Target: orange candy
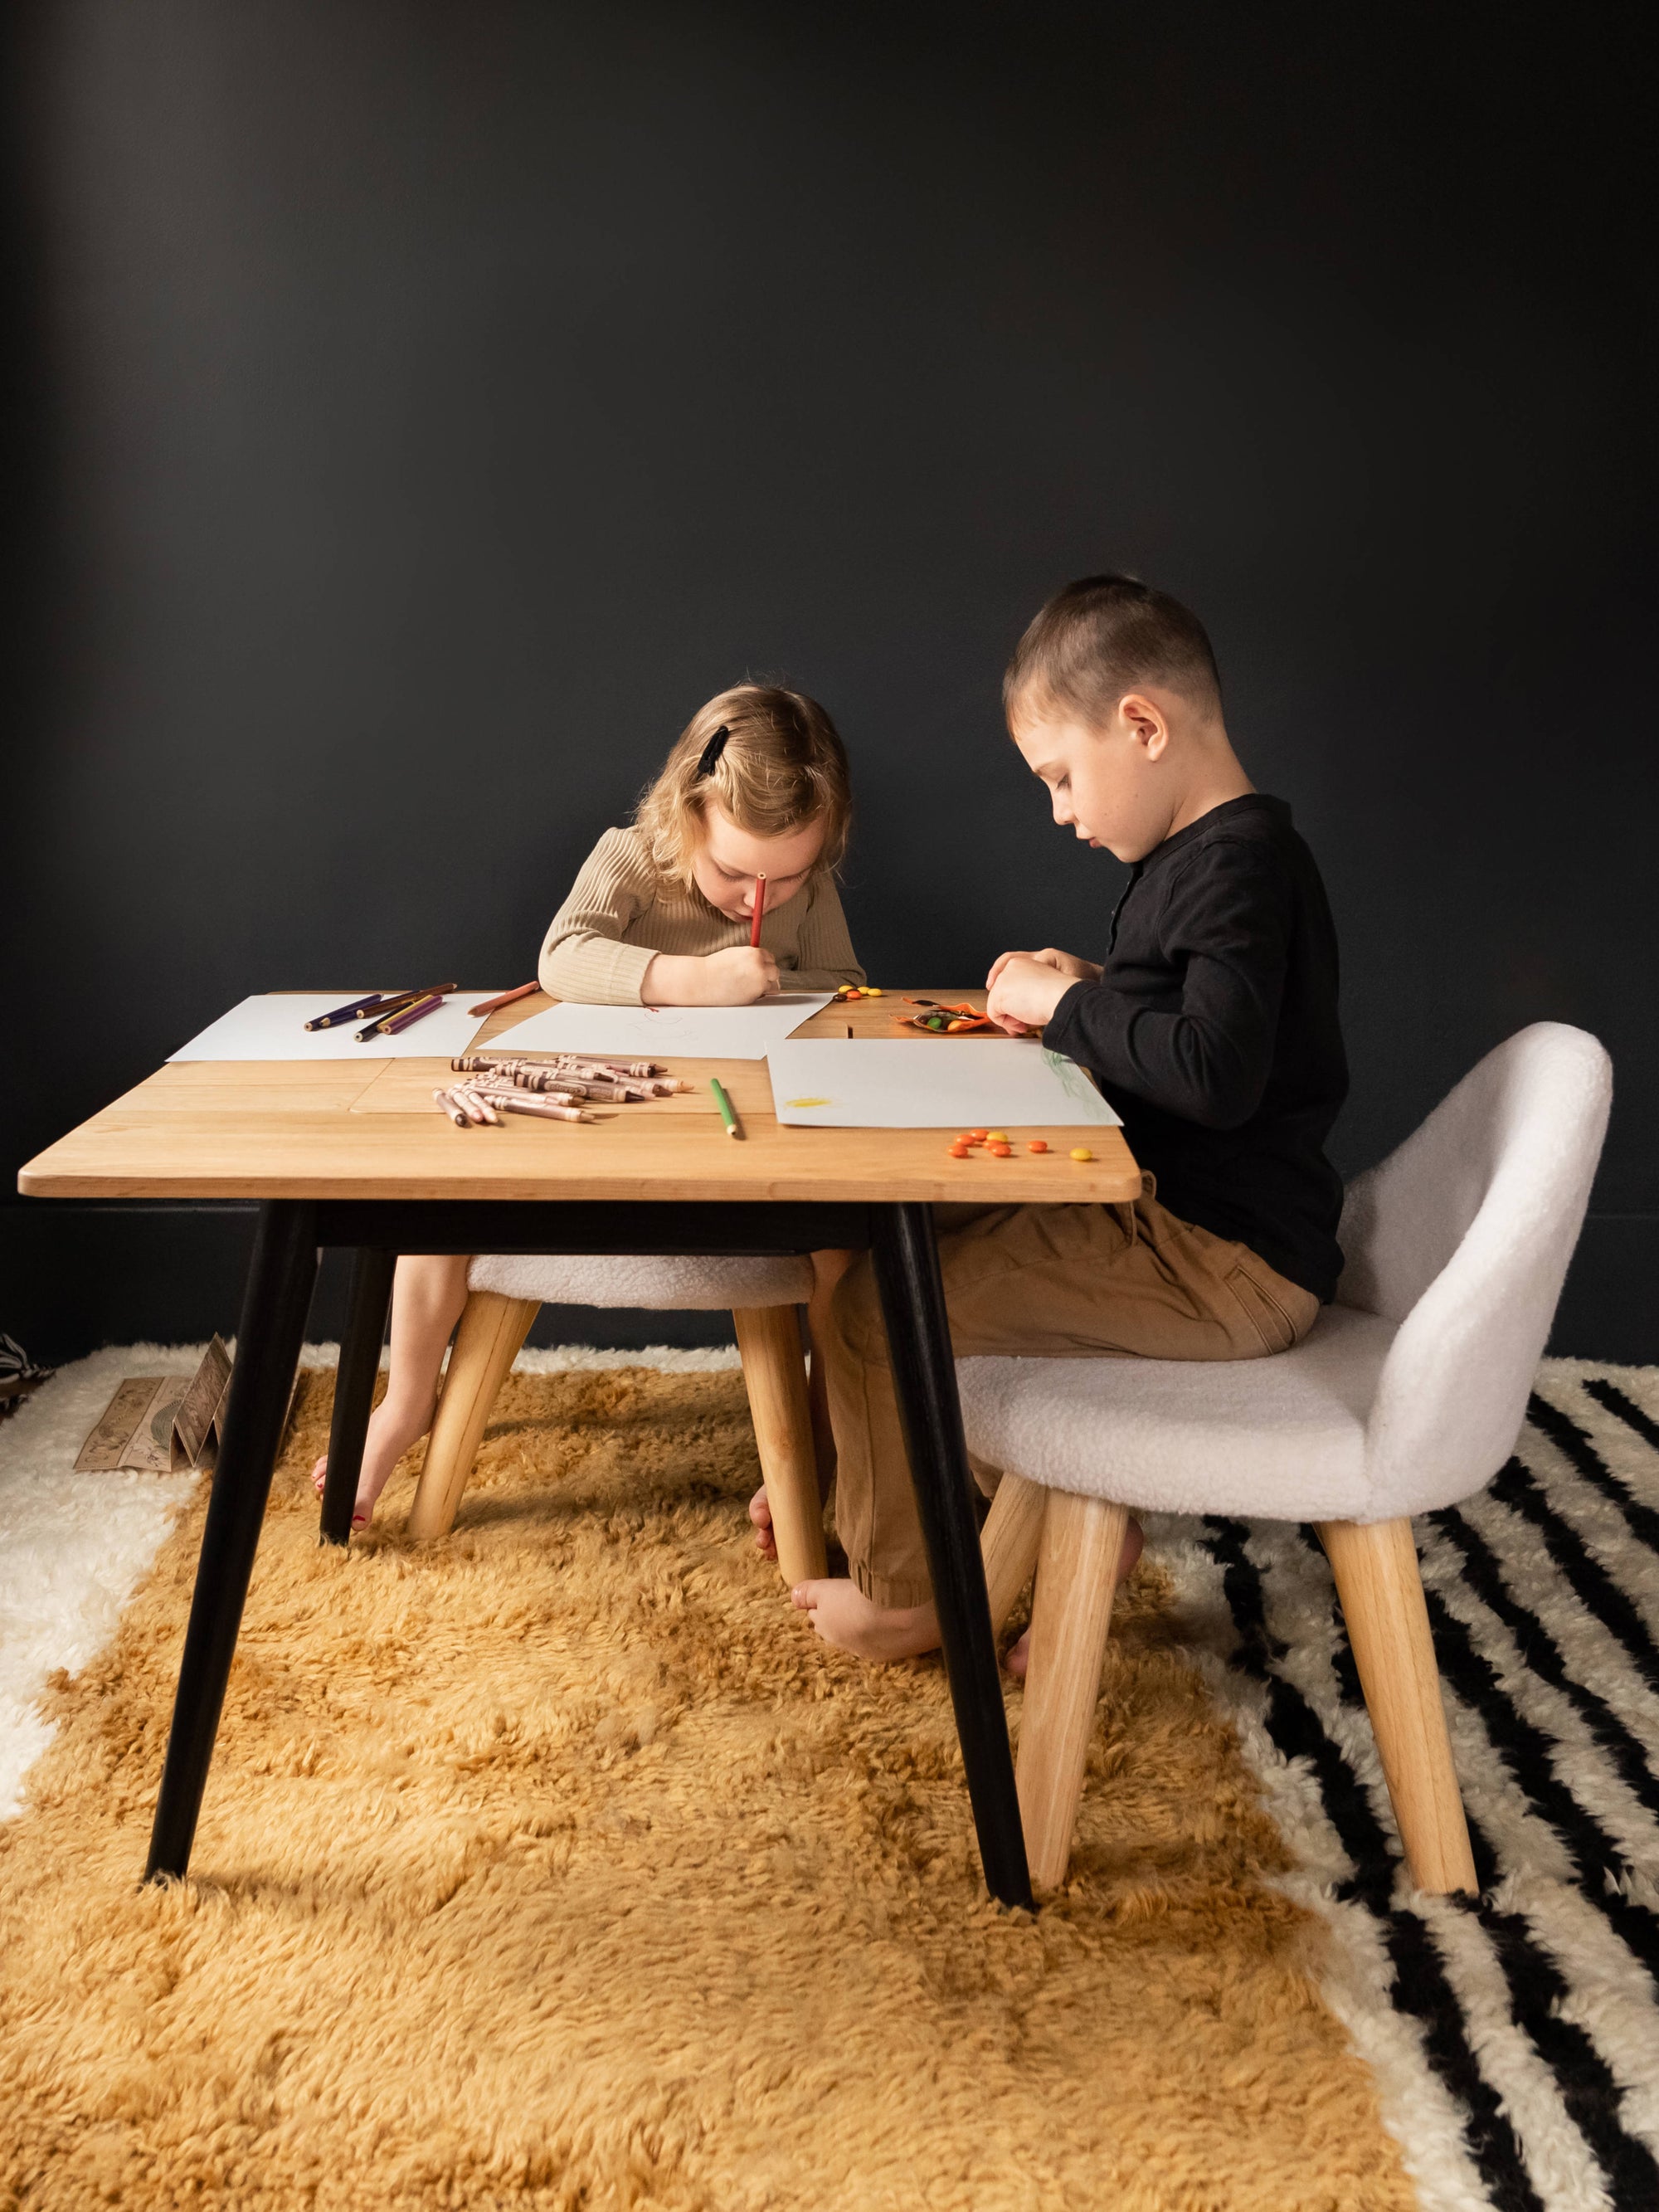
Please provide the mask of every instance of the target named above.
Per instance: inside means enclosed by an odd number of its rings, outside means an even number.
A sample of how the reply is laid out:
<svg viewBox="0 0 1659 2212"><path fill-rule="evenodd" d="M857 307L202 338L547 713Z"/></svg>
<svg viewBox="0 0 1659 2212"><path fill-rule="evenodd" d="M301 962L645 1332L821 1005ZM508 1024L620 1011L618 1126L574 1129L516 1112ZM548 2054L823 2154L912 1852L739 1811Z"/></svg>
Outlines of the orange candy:
<svg viewBox="0 0 1659 2212"><path fill-rule="evenodd" d="M1045 1139L1034 1139L1028 1142L1027 1150L1030 1153L1036 1154L1046 1153L1049 1148Z"/></svg>
<svg viewBox="0 0 1659 2212"><path fill-rule="evenodd" d="M969 1133L975 1142L984 1142L988 1133L987 1130L981 1128L974 1130Z"/></svg>
<svg viewBox="0 0 1659 2212"><path fill-rule="evenodd" d="M951 1145L948 1149L947 1156L957 1159L963 1159L970 1157L970 1148L964 1145L959 1143Z"/></svg>
<svg viewBox="0 0 1659 2212"><path fill-rule="evenodd" d="M1011 1157L1012 1146L1006 1141L989 1145L987 1149L992 1157L1006 1158Z"/></svg>

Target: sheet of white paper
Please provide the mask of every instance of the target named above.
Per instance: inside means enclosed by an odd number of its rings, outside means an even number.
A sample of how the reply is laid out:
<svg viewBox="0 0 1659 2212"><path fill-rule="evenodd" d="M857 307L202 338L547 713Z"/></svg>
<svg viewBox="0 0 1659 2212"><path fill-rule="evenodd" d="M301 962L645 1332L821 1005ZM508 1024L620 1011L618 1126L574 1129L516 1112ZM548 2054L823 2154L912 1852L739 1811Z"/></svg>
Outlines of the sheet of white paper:
<svg viewBox="0 0 1659 2212"><path fill-rule="evenodd" d="M357 1043L355 1035L372 1016L324 1030L307 1031L304 1023L368 993L347 988L325 993L282 993L248 997L168 1057L172 1061L368 1061L387 1058L453 1056L465 1052L483 1023L466 1009L495 994L485 988L468 988L448 996L439 1008L399 1034Z"/></svg>
<svg viewBox="0 0 1659 2212"><path fill-rule="evenodd" d="M787 1125L849 1127L1036 1127L1119 1125L1121 1119L1075 1063L1031 1040L965 1038L956 1042L811 1040L783 1044L767 1056L777 1119Z"/></svg>
<svg viewBox="0 0 1659 2212"><path fill-rule="evenodd" d="M611 1059L763 1059L803 1023L830 1002L830 994L785 994L745 1007L684 1008L601 1006L562 1002L494 1036L491 1048L515 1051L583 1053Z"/></svg>

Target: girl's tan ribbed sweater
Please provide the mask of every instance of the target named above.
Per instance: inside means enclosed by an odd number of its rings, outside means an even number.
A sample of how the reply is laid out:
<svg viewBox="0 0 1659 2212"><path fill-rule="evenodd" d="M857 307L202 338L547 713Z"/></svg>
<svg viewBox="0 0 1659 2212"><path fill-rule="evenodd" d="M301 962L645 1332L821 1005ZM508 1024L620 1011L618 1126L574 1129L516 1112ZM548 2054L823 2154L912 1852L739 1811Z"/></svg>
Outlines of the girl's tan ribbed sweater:
<svg viewBox="0 0 1659 2212"><path fill-rule="evenodd" d="M645 974L656 953L700 957L749 942L749 924L731 920L711 906L696 889L667 881L654 868L643 833L632 827L608 830L600 839L551 925L540 955L538 975L543 988L558 999L603 1004L639 1004ZM832 876L817 872L783 904L764 911L761 941L791 984L802 988L830 991L844 983L863 984Z"/></svg>

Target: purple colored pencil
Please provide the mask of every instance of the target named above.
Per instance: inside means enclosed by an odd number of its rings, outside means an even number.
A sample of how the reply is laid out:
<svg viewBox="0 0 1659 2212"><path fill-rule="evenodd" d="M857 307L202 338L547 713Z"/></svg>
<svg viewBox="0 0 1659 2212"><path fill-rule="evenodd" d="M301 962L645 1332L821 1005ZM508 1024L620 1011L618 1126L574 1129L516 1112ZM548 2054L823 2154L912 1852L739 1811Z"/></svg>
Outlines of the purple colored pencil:
<svg viewBox="0 0 1659 2212"><path fill-rule="evenodd" d="M442 995L437 994L426 1000L417 1001L404 1012L386 1025L381 1034L394 1036L439 1008L444 1002Z"/></svg>
<svg viewBox="0 0 1659 2212"><path fill-rule="evenodd" d="M401 994L375 992L338 1007L305 1023L303 1026L307 1031L323 1030L346 1021L358 1019L388 1006Z"/></svg>

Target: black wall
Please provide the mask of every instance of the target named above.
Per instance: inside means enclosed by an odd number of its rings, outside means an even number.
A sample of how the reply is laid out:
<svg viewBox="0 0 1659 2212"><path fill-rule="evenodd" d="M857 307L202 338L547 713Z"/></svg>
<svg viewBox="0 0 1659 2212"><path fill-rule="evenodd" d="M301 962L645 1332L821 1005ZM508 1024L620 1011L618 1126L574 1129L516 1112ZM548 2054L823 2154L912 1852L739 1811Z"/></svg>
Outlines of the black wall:
<svg viewBox="0 0 1659 2212"><path fill-rule="evenodd" d="M1323 863L1343 937L1354 1091L1336 1146L1345 1171L1389 1149L1494 1042L1540 1016L1583 1024L1614 1052L1620 1104L1556 1347L1598 1357L1659 1358L1659 1052L1655 1049L1649 278L1637 13L1250 8L552 6L476 0L99 0L15 16L6 374L10 727L3 776L9 1079L0 1088L0 1164L14 1167L248 990L446 973L502 985L529 973L541 929L599 828L619 819L692 708L744 671L782 672L827 702L852 747L862 813L847 886L856 941L878 980L973 981L1007 943L1097 945L1119 871L1058 834L999 727L999 666L1024 618L1068 574L1126 564L1190 599L1217 640L1237 744L1260 785L1289 797ZM13 1200L0 1210L0 1322L50 1356L140 1332L184 1336L233 1322L243 1217L103 1218Z"/></svg>

